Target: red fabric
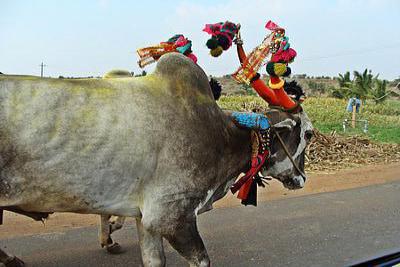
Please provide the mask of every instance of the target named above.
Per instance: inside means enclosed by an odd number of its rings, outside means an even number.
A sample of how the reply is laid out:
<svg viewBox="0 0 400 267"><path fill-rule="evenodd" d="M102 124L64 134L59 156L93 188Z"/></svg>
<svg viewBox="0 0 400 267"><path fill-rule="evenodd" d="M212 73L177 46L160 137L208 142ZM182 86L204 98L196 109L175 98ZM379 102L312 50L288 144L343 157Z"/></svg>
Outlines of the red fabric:
<svg viewBox="0 0 400 267"><path fill-rule="evenodd" d="M259 161L258 157L252 157L251 162L251 167L256 168L254 167L258 167L257 166L259 162Z"/></svg>
<svg viewBox="0 0 400 267"><path fill-rule="evenodd" d="M265 162L269 153L268 150L265 150L263 154L259 154L258 157L261 159L256 167L251 167L250 169L246 174L233 184L230 190L234 194L243 186L249 181L247 180L252 180L252 179L257 173L261 168Z"/></svg>
<svg viewBox="0 0 400 267"><path fill-rule="evenodd" d="M274 63L280 62L291 63L289 62L293 61L297 54L295 50L291 48L290 48L286 50L279 50L277 53L273 54L271 58L271 62L276 62Z"/></svg>
<svg viewBox="0 0 400 267"><path fill-rule="evenodd" d="M188 54L187 57L191 59L194 63L197 63L197 57L192 53Z"/></svg>
<svg viewBox="0 0 400 267"><path fill-rule="evenodd" d="M276 84L280 82L282 80L277 76L270 76L270 80L272 84Z"/></svg>
<svg viewBox="0 0 400 267"><path fill-rule="evenodd" d="M206 24L204 29L202 30L205 32L213 36L215 36L221 33L221 30L223 23L217 23L213 24Z"/></svg>
<svg viewBox="0 0 400 267"><path fill-rule="evenodd" d="M251 178L247 180L245 184L241 187L238 193L237 198L241 199L242 200L248 199L247 198L247 197L249 193L253 179Z"/></svg>
<svg viewBox="0 0 400 267"><path fill-rule="evenodd" d="M273 105L279 105L279 103L278 99L273 90L266 85L261 79L257 79L251 83L251 85L262 98L270 104Z"/></svg>
<svg viewBox="0 0 400 267"><path fill-rule="evenodd" d="M275 31L279 29L283 29L282 28L270 20L266 23L265 28L267 28L268 30Z"/></svg>

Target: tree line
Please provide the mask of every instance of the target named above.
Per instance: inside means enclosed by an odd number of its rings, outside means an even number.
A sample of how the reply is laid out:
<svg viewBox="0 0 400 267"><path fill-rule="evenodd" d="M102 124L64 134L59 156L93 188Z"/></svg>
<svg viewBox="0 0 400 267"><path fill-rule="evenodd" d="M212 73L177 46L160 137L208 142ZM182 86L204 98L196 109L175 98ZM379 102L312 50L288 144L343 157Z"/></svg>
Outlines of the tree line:
<svg viewBox="0 0 400 267"><path fill-rule="evenodd" d="M383 102L393 93L388 90L388 81L386 80L379 79L379 74L374 76L371 70L366 69L362 72L354 71L353 73L353 77L352 79L349 70L343 74L339 74L339 76L337 79L339 86L338 88L333 88L332 92L332 96L338 98L345 98L356 97L362 100L372 99L377 103Z"/></svg>

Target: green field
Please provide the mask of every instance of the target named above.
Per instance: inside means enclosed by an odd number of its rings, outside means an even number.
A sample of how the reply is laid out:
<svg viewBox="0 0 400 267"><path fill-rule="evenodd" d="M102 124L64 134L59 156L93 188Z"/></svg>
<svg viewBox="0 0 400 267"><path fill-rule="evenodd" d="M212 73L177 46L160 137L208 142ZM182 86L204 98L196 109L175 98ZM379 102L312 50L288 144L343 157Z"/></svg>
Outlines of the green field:
<svg viewBox="0 0 400 267"><path fill-rule="evenodd" d="M351 114L345 110L347 101L333 98L319 97L321 98L311 97L306 99L303 105L313 123L314 127L324 133L328 133L335 131L340 134L361 135L367 136L373 140L386 143L396 143L400 144L400 101L392 100L388 100L383 104L376 104L373 102L367 102L362 108L361 113L357 114L357 119L365 119L369 121L368 133L364 134L362 130L363 124L358 124L355 130L351 129L345 133L343 133L342 123L344 119L351 119ZM267 104L260 97L252 96L223 96L218 102L221 108L233 110L251 110L258 107L266 108Z"/></svg>

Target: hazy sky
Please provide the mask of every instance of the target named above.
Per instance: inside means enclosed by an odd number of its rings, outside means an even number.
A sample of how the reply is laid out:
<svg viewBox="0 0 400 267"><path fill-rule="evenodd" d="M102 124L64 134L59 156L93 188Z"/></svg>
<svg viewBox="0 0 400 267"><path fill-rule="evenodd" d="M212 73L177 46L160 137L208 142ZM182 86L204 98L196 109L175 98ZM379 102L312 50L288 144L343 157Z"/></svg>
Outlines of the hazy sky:
<svg viewBox="0 0 400 267"><path fill-rule="evenodd" d="M40 75L39 63L43 62L48 65L45 69L45 76L98 76L111 69L118 68L138 72L136 49L158 43L177 33L182 33L193 41L193 50L199 59L198 63L210 74L217 75L233 73L239 65L234 48L218 58L209 57L205 43L209 36L201 30L205 24L228 20L242 24L242 34L245 49L249 51L260 42L268 32L264 27L267 20L271 19L286 29L292 46L299 53L292 67L293 74L324 75L332 76L347 71L362 70L368 67L385 79L393 79L400 76L400 1L396 0L300 0L279 0L173 1L147 1L67 0L0 0L0 72L6 73ZM145 69L151 72L154 66Z"/></svg>

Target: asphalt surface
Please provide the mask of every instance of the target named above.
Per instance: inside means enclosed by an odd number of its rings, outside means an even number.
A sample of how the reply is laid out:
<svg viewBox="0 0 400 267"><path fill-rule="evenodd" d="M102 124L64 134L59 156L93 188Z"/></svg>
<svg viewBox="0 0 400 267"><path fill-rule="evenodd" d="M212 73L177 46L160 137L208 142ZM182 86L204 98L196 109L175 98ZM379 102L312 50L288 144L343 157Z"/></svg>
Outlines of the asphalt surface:
<svg viewBox="0 0 400 267"><path fill-rule="evenodd" d="M258 207L220 208L199 216L199 227L209 253L213 266L346 266L361 259L395 249L400 247L400 182L386 184L335 192L260 203ZM114 234L114 239L121 244L126 251L119 255L110 255L100 249L97 240L97 229L93 227L74 229L64 232L29 236L0 240L0 246L8 252L21 257L28 265L45 267L54 266L140 266L141 262L136 229L131 221L124 229ZM180 256L165 242L167 266L186 266Z"/></svg>

